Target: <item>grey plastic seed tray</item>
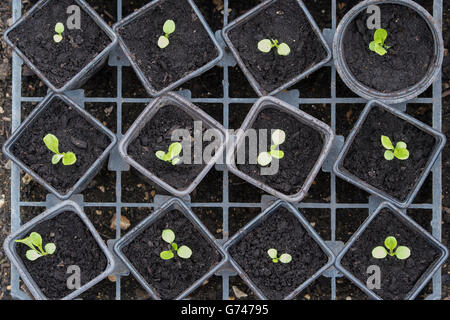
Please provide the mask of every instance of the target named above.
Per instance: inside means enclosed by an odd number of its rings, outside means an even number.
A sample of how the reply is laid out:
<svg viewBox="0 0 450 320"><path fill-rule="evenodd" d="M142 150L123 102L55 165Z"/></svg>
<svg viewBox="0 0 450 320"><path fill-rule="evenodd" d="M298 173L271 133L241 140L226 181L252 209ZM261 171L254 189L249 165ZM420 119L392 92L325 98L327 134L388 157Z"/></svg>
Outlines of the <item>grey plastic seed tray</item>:
<svg viewBox="0 0 450 320"><path fill-rule="evenodd" d="M343 137L337 135L332 149L322 168L330 176L330 200L326 203L303 202L295 205L297 208L324 209L330 211L330 238L325 242L336 255L343 249L343 242L336 239L337 209L366 209L371 214L382 201L378 198L370 197L368 203L347 203L337 202L337 180L331 169L344 141ZM121 209L126 207L133 208L159 208L167 201L167 197L157 195L152 203L129 203L122 201L122 172L129 170L129 166L121 161L116 148L110 156L108 169L115 172L115 202L84 202L82 195L75 195L71 199L85 207L100 207L114 209L116 214L116 226L120 225ZM81 105L85 103L115 103L117 108L117 137L122 138L122 107L124 103L135 103L148 104L152 98L123 98L122 93L123 79L122 75L123 67L131 65L117 48L110 53L109 64L116 67L117 93L115 97L85 97L82 90L67 92L70 97ZM340 104L366 104L367 100L360 98L348 98L338 97L336 86L337 81L336 70L332 62L329 62L331 83L323 83L324 86L330 86L330 96L318 98L303 98L302 93L297 90L291 90L278 94L277 97L295 106L311 104L329 104L331 117L331 127L335 131L337 122L337 111ZM219 243L227 242L230 228L229 219L230 208L255 208L264 210L276 199L270 196L263 196L260 202L244 203L230 202L229 172L225 166L217 164L216 169L222 171L223 178L222 201L207 203L191 203L188 197L183 198L191 208L216 208L222 210L223 222L223 236ZM223 106L223 126L229 128L230 104L253 104L258 98L230 97L230 83L229 70L237 64L232 55L226 53L219 64L223 69L223 96L219 98L195 98L190 100L194 103L219 104ZM432 211L432 234L436 239L441 240L442 205L441 200L442 187L441 164L442 160L440 155L432 170L432 203L412 203L410 209L423 209ZM11 170L11 228L13 232L21 225L20 212L23 207L50 207L59 201L53 196L48 196L46 201L40 202L22 201L20 191L20 169L12 163ZM44 97L21 97L22 83L21 74L22 60L13 53L12 88L12 129L15 130L21 123L21 103L38 102ZM432 113L433 129L441 131L442 88L441 76L432 86L432 97L420 97L408 102L410 104L433 104ZM323 31L324 37L330 46L337 26L337 0L323 0L324 6L331 7L332 27ZM230 293L230 277L238 276L230 266L226 266L217 273L222 279L222 298L228 300ZM30 299L20 288L19 275L16 269L11 269L11 295L17 299ZM331 299L336 300L336 279L343 275L332 267L322 275L329 278ZM432 278L432 292L426 299L441 299L441 274L439 270ZM122 294L121 278L129 273L119 263L117 267L116 299L120 299ZM442 21L442 12L443 0L434 0L433 15L438 21ZM21 0L12 0L13 21L17 21L21 15ZM230 0L224 0L224 25L229 25L229 14ZM117 0L117 19L122 19L122 0ZM220 32L216 32L217 42L223 46L223 40L220 36ZM116 239L121 237L121 229L116 228ZM400 110L405 110L407 104L396 105ZM190 92L183 91L184 96L190 98Z"/></svg>

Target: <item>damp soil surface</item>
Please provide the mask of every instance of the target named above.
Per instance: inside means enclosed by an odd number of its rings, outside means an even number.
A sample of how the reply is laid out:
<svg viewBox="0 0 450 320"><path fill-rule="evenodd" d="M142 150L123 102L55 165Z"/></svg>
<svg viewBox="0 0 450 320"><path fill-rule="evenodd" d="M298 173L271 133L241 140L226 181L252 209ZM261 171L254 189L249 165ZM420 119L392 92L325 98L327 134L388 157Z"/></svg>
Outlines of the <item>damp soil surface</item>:
<svg viewBox="0 0 450 320"><path fill-rule="evenodd" d="M174 299L182 293L212 269L221 259L220 254L183 213L176 209L168 212L151 224L130 243L123 250L124 254L140 274L158 295L162 299ZM166 229L170 229L174 232L176 237L174 241L179 247L183 245L188 246L193 252L192 256L188 259L184 259L177 256L170 260L162 260L159 253L170 249L170 245L161 238L162 231Z"/></svg>
<svg viewBox="0 0 450 320"><path fill-rule="evenodd" d="M327 256L294 215L284 207L280 207L269 217L246 235L230 249L230 254L252 281L264 294L268 299L279 300L284 298L308 279L328 262ZM279 256L284 253L292 255L292 260L289 264L273 263L267 253L270 248L276 249Z"/></svg>
<svg viewBox="0 0 450 320"><path fill-rule="evenodd" d="M111 40L107 35L82 8L80 11L81 15L81 29L68 29L66 19L70 16L65 12L69 6L78 4L72 0L52 0L45 6L29 17L9 34L8 36L12 43L17 46L38 70L57 88L61 88L76 75L110 44ZM54 42L53 37L55 34L55 25L59 22L65 23L65 31L62 33L63 39L59 44Z"/></svg>
<svg viewBox="0 0 450 320"><path fill-rule="evenodd" d="M307 178L314 166L323 148L324 142L321 133L293 116L292 114L276 109L273 107L269 107L260 111L251 127L258 130L267 130L267 150L271 147L271 132L277 129L283 130L286 135L286 141L278 148L284 152L284 157L278 161L279 166L278 171L274 174L263 175L262 169L266 169L270 166L274 167L274 162L266 168L262 168L259 164L251 164L248 156L245 164L237 164L238 170L251 177L269 186L278 191L288 195L293 195L300 191ZM251 155L249 148L249 138L246 138L245 153L247 155ZM258 150L258 152L262 152L266 150ZM258 145L260 144L258 135Z"/></svg>
<svg viewBox="0 0 450 320"><path fill-rule="evenodd" d="M388 300L397 300L404 299L417 283L421 276L423 276L428 269L440 256L440 252L423 235L409 225L398 218L395 213L385 208L377 216L369 225L344 256L342 260L342 265L349 271L365 284L368 278L367 268L372 265L380 266L381 276L381 284L380 289L373 289L374 292L382 298ZM378 246L383 246L385 240L387 236L392 236L396 238L399 246L407 246L411 251L410 257L404 260L400 260L395 257L388 256L383 259L376 259L372 257L371 253L374 248Z"/></svg>
<svg viewBox="0 0 450 320"><path fill-rule="evenodd" d="M108 136L90 123L77 111L73 107L56 97L45 108L31 123L25 130L11 148L13 155L19 159L28 167L60 193L64 194L70 191L71 189L102 154L111 142ZM74 152L77 158L75 164L68 166L64 166L61 160L57 165L52 164L52 156L55 154L47 148L42 139L48 134L53 134L59 139L59 152Z"/></svg>
<svg viewBox="0 0 450 320"><path fill-rule="evenodd" d="M165 0L151 7L132 21L119 28L118 32L130 52L133 59L155 90L159 91L199 69L218 57L218 51L208 33L188 1L170 0ZM169 36L170 45L162 50L157 44L159 38L163 34L163 25L168 18L176 23L176 31Z"/></svg>
<svg viewBox="0 0 450 320"><path fill-rule="evenodd" d="M25 245L18 243L15 250L33 279L46 297L50 299L60 299L72 293L74 289L68 289L67 284L68 275L67 272L69 266L75 265L80 268L81 282L82 286L100 275L107 268L107 259L89 230L78 215L70 211L59 213L56 217L40 223L29 232L36 232L41 235L43 242L43 246L49 242L56 244L56 251L51 255L44 256L32 262L26 259L25 255L29 248Z"/></svg>
<svg viewBox="0 0 450 320"><path fill-rule="evenodd" d="M128 148L128 154L136 161L153 174L174 188L181 190L186 189L197 177L206 166L203 159L198 159L194 157L195 144L194 139L199 140L203 140L203 134L210 128L202 121L196 120L180 108L174 105L167 105L159 109L156 113L146 124L140 132L136 139L131 142ZM173 133L176 129L188 130L191 138L191 159L190 164L184 163L173 165L169 162L160 160L155 154L158 151L162 151L167 152L173 141L172 137ZM212 142L204 141L202 143L203 150ZM181 160L185 155L183 150L180 155Z"/></svg>
<svg viewBox="0 0 450 320"><path fill-rule="evenodd" d="M343 168L356 177L376 188L383 191L401 201L405 201L417 184L420 177L424 171L438 141L433 136L408 122L400 118L380 107L376 106L371 110L350 147L343 161ZM395 147L396 143L402 141L406 143L410 154L408 160L399 160L395 158L389 161L384 158L384 154L386 150L381 143L381 135L389 136Z"/></svg>
<svg viewBox="0 0 450 320"><path fill-rule="evenodd" d="M327 58L327 54L325 48L296 0L277 1L277 2L261 10L255 15L229 31L229 37L245 65L265 93L269 93L280 87ZM286 43L291 49L289 56L279 56L275 47L268 53L264 53L258 50L258 42L264 39L276 39L280 43Z"/></svg>
<svg viewBox="0 0 450 320"><path fill-rule="evenodd" d="M434 39L431 31L426 21L416 11L405 6L388 4L380 5L381 11L381 27L387 31L388 35L385 44L390 47L383 57L369 50L369 44L373 39L375 31L367 28L367 20L370 15L365 12L359 14L349 25L344 36L344 56L346 63L354 77L365 85L380 92L389 93L405 89L415 85L422 80L435 60L434 53Z"/></svg>

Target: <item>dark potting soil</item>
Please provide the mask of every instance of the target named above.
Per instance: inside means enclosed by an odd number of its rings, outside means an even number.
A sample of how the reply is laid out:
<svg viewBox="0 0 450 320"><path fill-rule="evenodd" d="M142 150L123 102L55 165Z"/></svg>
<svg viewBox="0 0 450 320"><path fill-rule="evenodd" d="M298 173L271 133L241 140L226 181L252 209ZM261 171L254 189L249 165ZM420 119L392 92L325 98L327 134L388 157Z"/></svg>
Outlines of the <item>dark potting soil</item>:
<svg viewBox="0 0 450 320"><path fill-rule="evenodd" d="M51 219L40 223L29 233L36 232L41 235L44 245L51 242L56 245L56 250L54 254L41 257L34 261L29 261L25 256L26 252L30 248L20 243L16 244L17 253L21 259L31 276L46 297L50 299L60 299L75 291L67 288L67 279L73 272L69 274L67 272L69 266L75 265L80 268L81 280L81 287L101 274L107 268L107 259L83 221L74 213L74 212L68 211L62 213Z"/></svg>
<svg viewBox="0 0 450 320"><path fill-rule="evenodd" d="M204 66L218 56L218 51L199 18L186 0L165 0L151 7L143 14L119 29L118 32L123 39L133 58L155 90L159 91ZM163 34L163 25L168 18L176 23L176 31L169 36L170 45L162 50L157 44L159 38Z"/></svg>
<svg viewBox="0 0 450 320"><path fill-rule="evenodd" d="M202 121L201 132L199 127L195 127L194 122L197 122L188 113L173 105L168 105L159 109L156 113L146 124L139 134L138 137L131 142L128 148L129 155L137 162L171 186L180 190L186 189L200 173L206 165L202 159L202 164L196 164L199 160L194 158L195 141L191 143L191 164L180 163L174 166L169 162L163 161L156 157L155 153L160 150L167 152L170 145L173 143L172 136L173 131L179 129L184 129L189 131L191 138L196 139L197 135L202 140L204 132L210 128ZM202 143L203 151L212 142L204 141ZM182 150L180 157L182 158L184 154Z"/></svg>
<svg viewBox="0 0 450 320"><path fill-rule="evenodd" d="M383 299L392 300L397 300L404 299L408 292L410 292L419 279L440 255L439 251L421 234L410 227L396 216L396 214L387 209L383 209L356 241L342 259L342 265L347 269L365 284L369 276L366 271L369 266L374 265L379 266L381 271L381 289L373 289L373 291ZM404 260L400 260L395 257L388 256L383 259L377 259L373 258L371 253L374 248L378 246L383 246L387 236L394 236L397 240L399 246L407 246L411 251L410 257Z"/></svg>
<svg viewBox="0 0 450 320"><path fill-rule="evenodd" d="M294 215L282 206L271 216L248 234L234 246L230 248L230 254L257 287L265 294L268 299L279 300L285 297L309 278L328 262L327 256ZM292 255L292 260L289 264L273 263L267 253L270 248L276 249L279 256L284 253Z"/></svg>
<svg viewBox="0 0 450 320"><path fill-rule="evenodd" d="M66 21L69 16L66 11L69 6L78 4L72 0L53 0L43 7L12 31L8 36L11 40L37 68L37 69L43 73L55 87L60 88L76 75L90 62L108 46L111 41L107 35L82 8L80 11L81 15L81 29L68 29ZM53 37L55 34L55 25L59 22L65 23L65 31L62 33L63 39L59 44L54 42Z"/></svg>
<svg viewBox="0 0 450 320"><path fill-rule="evenodd" d="M387 93L401 90L413 86L422 80L434 61L434 42L432 33L425 20L414 10L402 5L383 4L379 6L381 10L381 27L387 30L388 34L385 44L391 47L383 57L369 50L369 45L373 38L375 30L368 30L366 22L369 16L365 11L357 16L349 25L344 36L344 52L346 63L355 78L365 85L376 90Z"/></svg>
<svg viewBox="0 0 450 320"><path fill-rule="evenodd" d="M237 50L242 60L256 80L265 91L271 92L314 66L326 58L326 51L301 8L296 0L278 1L264 9L247 21L235 27L229 34L230 39ZM279 56L274 47L269 53L264 53L258 50L258 42L264 39L276 39L280 43L287 43L292 51L288 56Z"/></svg>
<svg viewBox="0 0 450 320"><path fill-rule="evenodd" d="M50 103L29 126L15 143L12 147L12 153L28 167L36 173L59 192L63 194L68 192L78 181L101 155L111 142L107 135L96 128L69 105L58 98L54 98ZM77 158L75 164L67 166L62 165L62 159L58 164L54 165L51 161L54 154L44 145L43 138L50 133L54 135L59 139L59 152L74 152Z"/></svg>
<svg viewBox="0 0 450 320"><path fill-rule="evenodd" d="M375 107L369 113L361 128L357 134L348 152L343 161L343 167L352 174L374 187L379 189L404 202L419 179L427 164L430 156L437 142L435 138L431 135L380 107ZM399 160L395 158L389 161L384 158L384 153L386 150L381 143L381 135L389 136L394 145L401 141L405 142L410 153L408 160Z"/></svg>
<svg viewBox="0 0 450 320"><path fill-rule="evenodd" d="M150 225L128 245L123 250L123 252L136 269L157 293L161 299L174 299L187 289L208 272L220 261L220 254L201 234L193 224L178 210L172 210L164 215L155 222ZM174 242L179 246L186 245L192 250L193 254L189 259L184 259L177 256L170 260L163 260L159 257L161 252L170 249L170 245L161 238L161 234L164 229L170 229L174 232L176 237Z"/></svg>
<svg viewBox="0 0 450 320"><path fill-rule="evenodd" d="M286 141L278 148L284 152L284 157L279 160L279 168L276 174L272 175L261 175L261 171L262 167L257 164L250 164L247 156L246 164L237 164L237 168L242 172L259 181L266 184L276 190L289 195L299 192L310 172L313 168L323 148L324 141L320 133L308 125L298 120L290 114L270 107L260 112L251 128L259 130L262 129L267 129L267 150L270 150L271 140L271 134L272 130L281 129L286 133ZM249 155L249 147L248 138L246 138L246 155ZM266 150L258 150L259 153Z"/></svg>

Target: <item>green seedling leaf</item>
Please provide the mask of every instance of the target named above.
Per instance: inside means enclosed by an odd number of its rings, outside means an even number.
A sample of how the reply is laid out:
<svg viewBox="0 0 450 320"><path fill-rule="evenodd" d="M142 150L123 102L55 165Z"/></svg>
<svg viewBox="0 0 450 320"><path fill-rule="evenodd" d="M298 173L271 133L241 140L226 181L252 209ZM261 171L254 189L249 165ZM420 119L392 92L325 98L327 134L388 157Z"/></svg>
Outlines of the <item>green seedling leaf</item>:
<svg viewBox="0 0 450 320"><path fill-rule="evenodd" d="M56 33L53 37L54 42L57 43L61 42L63 39L62 35L57 34Z"/></svg>
<svg viewBox="0 0 450 320"><path fill-rule="evenodd" d="M170 43L169 39L165 36L163 35L159 37L158 42L158 47L160 47L162 49L166 48Z"/></svg>
<svg viewBox="0 0 450 320"><path fill-rule="evenodd" d="M384 154L384 158L389 161L394 159L394 152L390 150L386 150Z"/></svg>
<svg viewBox="0 0 450 320"><path fill-rule="evenodd" d="M383 56L387 53L387 50L382 46L378 44L376 44L375 47L375 51L378 55Z"/></svg>
<svg viewBox="0 0 450 320"><path fill-rule="evenodd" d="M56 245L53 243L47 243L44 248L46 253L51 254L53 254L56 250Z"/></svg>
<svg viewBox="0 0 450 320"><path fill-rule="evenodd" d="M168 20L164 23L163 28L164 33L169 34L173 33L175 31L176 27L175 22L172 20Z"/></svg>
<svg viewBox="0 0 450 320"><path fill-rule="evenodd" d="M399 246L396 251L395 254L398 259L402 260L406 259L410 256L411 252L409 248L404 246Z"/></svg>
<svg viewBox="0 0 450 320"><path fill-rule="evenodd" d="M173 164L171 165L176 165L182 160L180 158L177 158L173 159L171 163Z"/></svg>
<svg viewBox="0 0 450 320"><path fill-rule="evenodd" d="M157 151L155 154L158 159L163 160L164 160L164 159L166 155L167 154L163 151Z"/></svg>
<svg viewBox="0 0 450 320"><path fill-rule="evenodd" d="M395 237L390 236L386 238L384 244L389 250L393 251L397 245L397 241Z"/></svg>
<svg viewBox="0 0 450 320"><path fill-rule="evenodd" d="M378 246L372 250L372 256L377 259L382 259L386 257L388 253L386 249L382 246Z"/></svg>
<svg viewBox="0 0 450 320"><path fill-rule="evenodd" d="M292 260L292 256L286 253L284 254L282 254L279 259L280 261L281 262L285 264L290 263Z"/></svg>
<svg viewBox="0 0 450 320"><path fill-rule="evenodd" d="M166 242L170 244L175 240L175 233L170 229L164 229L162 233L162 239Z"/></svg>
<svg viewBox="0 0 450 320"><path fill-rule="evenodd" d="M407 149L407 144L404 142L401 141L397 143L395 149Z"/></svg>
<svg viewBox="0 0 450 320"><path fill-rule="evenodd" d="M405 160L409 158L409 151L406 149L400 149L396 148L394 151L394 156L400 160Z"/></svg>
<svg viewBox="0 0 450 320"><path fill-rule="evenodd" d="M375 52L376 43L377 42L373 41L369 44L369 49L374 52Z"/></svg>
<svg viewBox="0 0 450 320"><path fill-rule="evenodd" d="M282 159L284 156L284 152L280 150L271 150L270 153L271 157L278 159Z"/></svg>
<svg viewBox="0 0 450 320"><path fill-rule="evenodd" d="M268 39L265 39L258 42L258 50L260 50L262 52L266 53L270 52L273 46L272 43L272 41Z"/></svg>
<svg viewBox="0 0 450 320"><path fill-rule="evenodd" d="M67 165L73 165L76 161L76 155L72 152L67 152L66 154L65 152L62 158L62 161L63 165L69 166Z"/></svg>
<svg viewBox="0 0 450 320"><path fill-rule="evenodd" d="M55 28L55 32L59 34L62 34L60 33L64 32L65 28L64 29L64 24L60 22L58 22L57 24L56 22Z"/></svg>
<svg viewBox="0 0 450 320"><path fill-rule="evenodd" d="M54 154L52 157L52 164L54 164L54 165L58 163L59 163L59 162L63 157L65 155L59 154Z"/></svg>
<svg viewBox="0 0 450 320"><path fill-rule="evenodd" d="M48 134L42 139L49 150L56 154L59 154L59 142L57 138L57 137L52 134Z"/></svg>
<svg viewBox="0 0 450 320"><path fill-rule="evenodd" d="M290 50L291 51L289 46L285 43L281 43L278 47L277 51L279 55L284 56L286 56L290 54Z"/></svg>
<svg viewBox="0 0 450 320"><path fill-rule="evenodd" d="M172 248L176 251L178 250L178 245L175 243L171 243Z"/></svg>
<svg viewBox="0 0 450 320"><path fill-rule="evenodd" d="M29 237L30 240L33 245L39 248L42 246L42 239L41 235L35 232L32 232Z"/></svg>
<svg viewBox="0 0 450 320"><path fill-rule="evenodd" d="M26 245L30 248L34 250L35 250L35 248L30 238L31 237L28 237L26 238L18 240L15 240L15 242L22 243Z"/></svg>
<svg viewBox="0 0 450 320"><path fill-rule="evenodd" d="M278 129L274 131L271 138L272 138L272 142L276 145L280 145L284 143L285 141L286 135L284 131L279 129Z"/></svg>
<svg viewBox="0 0 450 320"><path fill-rule="evenodd" d="M28 250L26 253L26 258L31 261L34 261L43 256L39 253L35 250Z"/></svg>
<svg viewBox="0 0 450 320"><path fill-rule="evenodd" d="M271 259L277 259L277 257L278 253L276 249L271 248L271 249L268 250L267 253Z"/></svg>
<svg viewBox="0 0 450 320"><path fill-rule="evenodd" d="M267 152L263 152L259 154L258 157L257 161L260 166L266 166L270 164L272 160L272 156Z"/></svg>
<svg viewBox="0 0 450 320"><path fill-rule="evenodd" d="M379 29L377 29L374 34L374 40L377 44L384 45L385 39L386 41L387 35L388 35L386 30L381 28Z"/></svg>
<svg viewBox="0 0 450 320"><path fill-rule="evenodd" d="M389 137L382 135L381 138L381 142L384 148L390 150L394 150L394 147Z"/></svg>
<svg viewBox="0 0 450 320"><path fill-rule="evenodd" d="M160 255L161 259L165 260L169 260L173 258L174 257L174 253L170 250L166 251L164 251L160 253Z"/></svg>
<svg viewBox="0 0 450 320"><path fill-rule="evenodd" d="M176 143L172 143L169 147L169 153L171 154L171 158L173 158L177 156L181 153L182 149L182 147L181 143L177 142Z"/></svg>
<svg viewBox="0 0 450 320"><path fill-rule="evenodd" d="M178 256L184 259L189 259L192 255L192 251L189 247L185 246L181 246L178 250L177 252Z"/></svg>

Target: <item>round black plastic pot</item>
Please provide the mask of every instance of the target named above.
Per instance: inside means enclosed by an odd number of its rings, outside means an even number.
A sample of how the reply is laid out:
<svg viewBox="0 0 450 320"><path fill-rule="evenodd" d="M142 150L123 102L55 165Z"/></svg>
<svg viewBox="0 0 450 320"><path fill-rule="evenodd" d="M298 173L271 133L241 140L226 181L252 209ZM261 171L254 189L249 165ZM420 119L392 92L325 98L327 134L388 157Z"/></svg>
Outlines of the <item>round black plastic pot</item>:
<svg viewBox="0 0 450 320"><path fill-rule="evenodd" d="M262 13L270 7L276 5L283 7L282 1L276 0L267 0L250 10L246 13L233 21L222 30L222 36L249 82L257 94L260 96L274 95L290 87L301 80L305 78L323 66L331 60L332 55L331 50L328 45L315 21L302 1L298 0L298 15L304 15L317 38L309 41L316 41L319 46L323 47L325 58L318 62L308 67L299 74L296 75L287 81L280 82L275 90L268 90L256 79L254 74L250 71L250 67L246 64L241 56L237 43L233 43L230 37L230 33L237 28L248 23L258 15ZM253 32L257 33L261 31L255 29ZM307 55L308 51L301 53Z"/></svg>
<svg viewBox="0 0 450 320"><path fill-rule="evenodd" d="M97 174L101 169L108 157L110 152L117 142L116 136L96 119L73 101L64 95L50 93L44 99L29 115L14 132L8 140L3 144L3 153L36 181L60 199L64 200L68 199L74 194L79 193L84 190L89 183ZM22 160L13 154L13 147L34 122L38 120L40 116L55 99L61 100L65 104L70 107L89 123L94 129L106 136L109 141L109 143L98 158L92 164L81 176L74 185L65 192L58 191L54 186L43 178L34 170L30 166L25 164Z"/></svg>
<svg viewBox="0 0 450 320"><path fill-rule="evenodd" d="M335 137L334 133L330 127L324 123L295 107L277 98L267 96L259 99L253 106L244 121L234 140L233 144L227 152L227 166L229 170L240 178L273 195L276 197L293 203L300 202L306 195L327 156L331 149ZM251 129L259 114L268 108L275 109L285 113L287 117L298 120L301 124L311 128L319 133L323 142L322 149L299 191L294 194L287 194L275 189L270 185L258 180L256 177L252 177L239 169L236 163L239 159L237 155L242 145L245 145L248 130ZM297 150L290 150L293 152Z"/></svg>
<svg viewBox="0 0 450 320"><path fill-rule="evenodd" d="M49 300L35 281L22 260L27 258L20 256L17 252L17 246L22 245L14 241L28 236L41 223L51 220L68 211L75 213L86 227L89 233L106 259L107 265L104 271L88 282L83 284L77 289L73 289L74 291L66 296L59 298L63 300L70 300L75 298L90 288L94 286L113 272L115 263L113 256L88 218L81 208L73 201L68 200L60 203L44 212L22 226L15 232L8 236L5 241L3 247L7 255L11 262L17 269L21 278L35 299L40 300ZM57 283L63 286L67 284L66 279L56 279L54 274L48 274L48 277L54 281L51 283ZM45 244L49 239L44 238L43 240ZM56 243L56 250L58 250L58 243ZM38 259L45 259L45 256ZM71 276L68 273L67 277ZM59 260L57 263L61 263ZM81 270L81 276L83 271Z"/></svg>
<svg viewBox="0 0 450 320"><path fill-rule="evenodd" d="M174 93L169 93L152 101L139 116L124 136L119 145L119 152L122 158L129 164L136 169L148 179L154 182L169 192L178 197L182 198L192 192L215 164L221 158L228 139L228 134L224 127L199 108L184 98ZM203 127L214 130L215 133L220 136L219 146L215 152L214 156L205 164L203 156L202 164L204 166L197 176L190 182L186 188L178 188L166 182L159 171L158 173L154 168L146 167L144 163L140 163L130 155L129 150L130 144L133 143L145 127L155 116L160 110L168 106L175 106L180 112L185 113L195 121L200 121ZM155 154L156 150L149 150L148 152ZM167 164L171 168L173 168L171 164ZM194 151L196 151L194 141ZM186 170L190 169L186 166ZM195 162L191 165L196 165Z"/></svg>
<svg viewBox="0 0 450 320"><path fill-rule="evenodd" d="M418 96L422 93L436 80L440 73L444 55L444 46L439 23L428 12L428 11L412 0L388 0L384 1L376 0L366 0L353 7L342 19L336 30L333 43L333 55L336 68L341 78L348 87L354 92L360 96L368 100L377 100L391 104L395 104L410 100ZM351 71L346 60L344 46L344 40L346 32L353 20L361 13L366 10L372 5L384 5L391 4L401 5L412 9L420 15L426 22L432 34L434 42L434 55L425 76L417 83L412 86L401 90L388 93L379 91L369 87L358 80ZM389 79L384 80L389 81Z"/></svg>
<svg viewBox="0 0 450 320"><path fill-rule="evenodd" d="M276 217L281 209L286 209L296 222L287 222L283 220L279 221L281 225L289 223L289 227L292 227L297 221L306 232L309 242L313 242L317 250L317 257L313 256L314 252L309 252L307 265L311 268L316 258L318 259L319 255L324 258L324 263L315 270L309 270L310 276L293 290L284 295L283 299L288 300L294 298L324 272L334 264L335 258L334 254L310 224L294 206L284 201L278 200L262 213L256 217L247 225L237 232L224 246L224 248L228 255L228 261L237 271L239 275L255 293L261 300L273 299L268 296L268 292L257 286L251 275L256 270L247 271L236 261L238 257L232 254L233 248L237 246L254 232L257 232L257 228L266 222L275 217ZM251 257L252 260L257 256L267 261L271 264L273 263L267 254L269 247L262 250L259 248L253 248L260 252L256 255ZM300 236L299 234L289 234L292 241L288 247L292 248ZM299 245L295 244L301 257L304 252L302 247L310 244L303 243ZM255 267L259 272L263 272L267 268L262 262L259 267ZM290 263L295 263L296 252L290 252L290 254L294 257ZM279 262L273 265L282 270L283 264ZM273 242L271 245L276 246L282 244ZM270 240L271 235L261 241L266 239ZM307 239L302 234L301 239ZM280 234L287 231L281 230ZM279 253L280 256L284 251Z"/></svg>
<svg viewBox="0 0 450 320"><path fill-rule="evenodd" d="M172 198L154 213L150 215L116 242L114 246L114 251L133 275L154 300L162 300L161 293L156 289L154 284L148 282L142 274L138 271L139 266L132 263L124 252L129 245L138 237L150 227L161 220L170 215L173 210L179 211L189 222L208 245L213 250L220 256L219 261L212 266L207 272L197 279L179 295L172 299L180 300L186 297L202 284L206 280L217 272L226 262L226 253L213 236L197 217L186 205L183 201L177 198ZM155 253L149 246L148 253L149 260ZM177 261L172 261L182 258L174 257L173 260L169 260L165 263L177 263ZM183 240L176 237L175 242L181 241L179 245L183 244ZM155 259L161 260L160 255L155 255ZM160 238L162 230L156 235ZM193 255L190 259L197 253L193 249ZM171 225L166 225L165 228L171 228ZM146 268L151 268L153 264L151 264ZM183 285L179 281L177 285ZM184 272L189 272L189 270L184 270ZM202 258L206 260L207 256Z"/></svg>
<svg viewBox="0 0 450 320"><path fill-rule="evenodd" d="M387 270L378 266L380 260L372 258L367 264L367 267L372 267L370 272L364 275L369 279L376 267L380 268L380 281L379 288L373 288L369 289L367 280L365 284L361 279L361 275L357 276L343 266L343 261L348 254L358 255L361 257L371 255L372 248L363 252L357 251L356 246L360 244L362 240L360 240L375 221L379 215L383 214L383 210L387 209L398 219L401 226L398 231L403 231L408 235L416 234L430 247L438 253L433 261L429 261L429 265L422 274L419 275L411 290L404 295L401 299L408 300L413 300L422 290L428 282L439 269L448 257L448 249L403 212L388 202L383 202L365 221L347 243L336 259L336 268L373 299L378 300L382 300L379 290L385 286L389 286L388 291L396 290L396 284L402 285L403 275L399 274L396 278L399 281L385 284L382 277L394 272L406 272L404 268L411 268L406 261L406 267L395 267L395 263L400 265L404 265L402 261L388 255L385 259L391 259L395 269ZM407 259L414 259L417 253L419 240L413 243L404 243L400 237L398 245L407 246L411 251L411 256ZM381 240L388 236L397 236L393 234L381 234ZM387 225L393 223L390 221L382 221ZM383 240L380 241L378 245L383 246ZM353 260L352 266L357 264ZM371 279L369 284L373 284Z"/></svg>
<svg viewBox="0 0 450 320"><path fill-rule="evenodd" d="M42 0L38 2L4 33L4 40L25 63L53 92L60 93L70 90L79 88L101 68L106 62L109 53L117 43L117 36L113 31L93 9L83 0L74 0L83 12L87 14L92 21L101 29L110 40L110 43L89 62L82 68L69 80L64 83L64 85L55 85L36 65L32 63L29 57L16 46L10 38L10 33L14 30L21 27L22 24L34 18L33 16L43 8L57 2L57 0ZM61 17L61 22L65 22L69 15Z"/></svg>
<svg viewBox="0 0 450 320"><path fill-rule="evenodd" d="M199 20L210 41L216 52L215 57L197 69L185 74L180 78L161 89L156 87L155 80L145 74L142 63L155 64L155 61L140 61L144 58L138 56L127 44L127 40L122 32L123 28L146 16L150 12L157 9L162 6L171 4L166 4L167 0L155 0L150 2L135 12L121 20L113 26L113 30L117 33L119 43L122 49L149 95L155 97L160 96L178 87L189 80L198 76L212 68L219 63L223 56L223 50L219 45L212 31L193 0L183 0L183 2L187 2L188 6L192 8L193 14L197 18L192 21ZM156 39L148 39L147 47L156 46ZM171 69L166 64L166 73L177 71ZM172 19L177 23L177 17L170 16L166 19ZM187 52L185 59L193 59ZM177 25L174 33L179 31L181 27ZM206 45L198 42L197 46L200 47ZM158 63L164 63L163 59L158 59ZM162 36L163 23L160 26ZM136 29L136 34L140 31ZM161 49L157 48L157 50L167 50ZM171 46L176 44L168 44ZM184 63L182 60L180 63Z"/></svg>
<svg viewBox="0 0 450 320"><path fill-rule="evenodd" d="M446 143L446 136L414 118L402 112L379 101L370 101L366 106L357 122L353 128L335 162L333 169L336 175L346 181L351 183L364 190L392 203L401 208L405 208L409 206L416 196ZM408 123L434 138L435 143L430 153L429 153L427 162L422 171L418 172L418 176L415 181L408 195L403 200L383 190L379 187L375 187L370 179L365 180L361 179L344 167L344 160L349 155L349 151L357 136L362 129L371 111L378 107L388 112L392 117L396 117ZM395 159L391 161L402 161ZM410 159L405 161L411 161Z"/></svg>

